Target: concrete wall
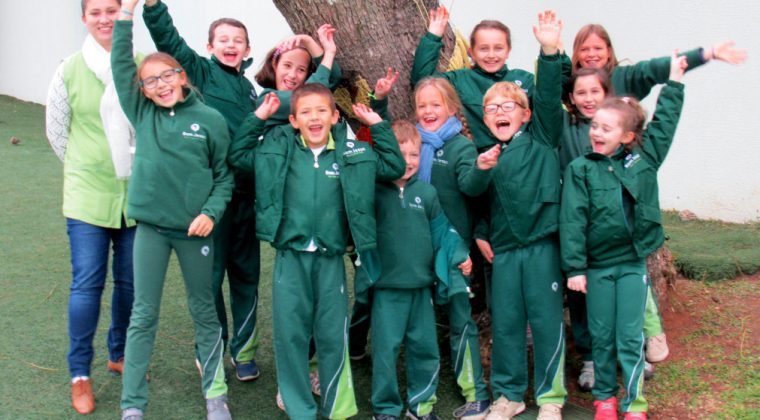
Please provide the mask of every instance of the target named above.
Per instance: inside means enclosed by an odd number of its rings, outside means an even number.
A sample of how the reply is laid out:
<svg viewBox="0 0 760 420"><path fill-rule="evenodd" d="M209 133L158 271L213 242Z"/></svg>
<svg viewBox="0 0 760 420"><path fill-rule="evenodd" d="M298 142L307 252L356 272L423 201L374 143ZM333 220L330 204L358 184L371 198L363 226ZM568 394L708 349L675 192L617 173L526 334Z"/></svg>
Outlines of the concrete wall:
<svg viewBox="0 0 760 420"><path fill-rule="evenodd" d="M760 152L760 119L752 105L760 86L760 67L757 58L760 48L760 30L756 24L760 14L760 3L747 0L732 1L643 0L635 2L601 2L593 0L558 1L529 1L462 0L453 2L452 21L466 35L480 19L493 18L505 22L513 31L513 51L508 62L511 67L532 69L538 46L530 31L539 8L556 8L565 23L564 44L570 49L576 31L585 23L595 22L604 24L612 36L617 55L632 62L669 54L673 48L688 49L698 46L708 47L720 41L731 39L750 52L750 60L742 66L733 67L723 63L711 63L685 76L686 103L675 143L667 160L660 172L661 202L664 208L689 209L701 217L743 222L760 220L760 171L756 162ZM0 4L0 93L39 103L44 103L48 81L59 61L80 47L85 31L81 23L79 1L28 0L22 3L3 0ZM190 44L199 51L205 51L208 24L218 17L233 16L246 23L252 36L254 64L250 77L259 66L267 50L291 32L272 2L261 0L166 0L178 27ZM154 49L138 17L135 42L141 51L148 52ZM655 92L643 103L650 113L654 110Z"/></svg>

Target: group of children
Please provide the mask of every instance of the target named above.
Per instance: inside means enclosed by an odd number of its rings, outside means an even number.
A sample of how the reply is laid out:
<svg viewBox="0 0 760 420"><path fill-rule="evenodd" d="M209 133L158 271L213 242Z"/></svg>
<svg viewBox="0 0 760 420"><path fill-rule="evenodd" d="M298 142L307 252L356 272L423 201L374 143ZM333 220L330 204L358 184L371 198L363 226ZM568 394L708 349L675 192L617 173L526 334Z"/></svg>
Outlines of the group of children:
<svg viewBox="0 0 760 420"><path fill-rule="evenodd" d="M134 303L126 340L121 419L141 420L147 405L147 370L157 327L162 287L171 249L178 254L196 332L196 357L209 419L230 419L222 358L228 341L237 377L243 381L256 379L259 238L276 248L272 299L274 347L278 388L283 408L292 419L347 418L357 414L351 370L349 300L343 258L348 248L356 249L356 289L370 289L363 302L371 321L373 419L398 419L405 410L395 371L400 349L404 345L407 374L407 418L433 420L440 367L434 305L443 305L451 328L450 346L455 378L465 403L454 415L463 420L505 420L524 412L528 378L526 328L533 339L533 386L540 419L560 419L566 398L564 300L566 280L576 348L585 362L579 384L594 394L597 419L617 419L617 364L621 365L625 393L620 408L626 419L646 418L647 404L643 394L645 358L658 361L667 357L667 348L646 272L646 257L663 243L656 175L672 141L683 101L683 72L714 58L739 63L742 53L729 44L619 67L607 34L600 25L586 25L575 39L572 60L561 51L561 22L552 10L540 13L533 32L541 47L535 74L505 66L511 47L510 29L498 21L484 20L474 28L469 45L474 68L439 73L436 68L449 15L443 6L430 12L430 24L415 53L413 72L415 123L388 120L387 96L399 76L391 70L377 83L371 107L355 103L353 113L371 132L371 144L353 137L330 92L340 78L332 25L319 27L317 41L307 35L296 35L271 51L255 80L265 89L259 97L244 75L251 46L245 26L234 18L215 21L209 29L208 60L190 49L174 28L166 6L158 0L145 0L143 18L159 51L134 63L131 20L138 0L122 0L113 30L112 77L123 111L136 130L137 144L129 187L127 217L138 221L134 247ZM483 377L478 333L470 304L471 247L492 266L489 282L493 344L489 392ZM655 84L664 84L651 124L636 99L646 96ZM221 283L226 271L230 285L234 329L228 333ZM319 382L309 375L310 343L315 344Z"/></svg>

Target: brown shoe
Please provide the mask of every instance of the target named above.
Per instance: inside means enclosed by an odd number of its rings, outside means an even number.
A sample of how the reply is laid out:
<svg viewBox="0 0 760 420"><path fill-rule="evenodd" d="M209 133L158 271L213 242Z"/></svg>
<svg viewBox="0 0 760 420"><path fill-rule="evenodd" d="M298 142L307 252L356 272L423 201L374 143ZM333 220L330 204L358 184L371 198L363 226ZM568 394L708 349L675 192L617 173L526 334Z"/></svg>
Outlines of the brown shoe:
<svg viewBox="0 0 760 420"><path fill-rule="evenodd" d="M93 412L95 408L95 404L91 381L90 379L83 379L72 384L72 406L79 414L88 414Z"/></svg>
<svg viewBox="0 0 760 420"><path fill-rule="evenodd" d="M121 375L123 374L124 364L124 359L123 357L118 360L119 361L114 362L108 359L107 366L108 371L114 375Z"/></svg>

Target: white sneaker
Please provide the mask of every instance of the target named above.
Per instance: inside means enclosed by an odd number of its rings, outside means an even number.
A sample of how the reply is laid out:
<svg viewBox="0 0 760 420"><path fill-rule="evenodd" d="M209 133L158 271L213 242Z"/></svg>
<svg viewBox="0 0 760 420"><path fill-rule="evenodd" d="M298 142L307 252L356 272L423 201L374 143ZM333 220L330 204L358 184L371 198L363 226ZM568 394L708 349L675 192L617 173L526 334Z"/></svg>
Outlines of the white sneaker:
<svg viewBox="0 0 760 420"><path fill-rule="evenodd" d="M562 420L562 405L554 403L547 403L540 406L539 414L538 415L537 420Z"/></svg>
<svg viewBox="0 0 760 420"><path fill-rule="evenodd" d="M664 360L668 357L669 353L669 349L667 344L665 332L656 336L647 338L646 343L646 360L652 363L660 362Z"/></svg>
<svg viewBox="0 0 760 420"><path fill-rule="evenodd" d="M644 378L645 380L649 380L654 377L654 372L655 368L654 365L646 361L645 360L644 371Z"/></svg>
<svg viewBox="0 0 760 420"><path fill-rule="evenodd" d="M578 379L578 383L582 391L587 392L591 391L594 385L595 381L594 370L594 366L593 361L583 361L583 365Z"/></svg>
<svg viewBox="0 0 760 420"><path fill-rule="evenodd" d="M506 397L502 396L491 404L489 413L485 420L509 420L526 410L525 402L519 402L509 401Z"/></svg>

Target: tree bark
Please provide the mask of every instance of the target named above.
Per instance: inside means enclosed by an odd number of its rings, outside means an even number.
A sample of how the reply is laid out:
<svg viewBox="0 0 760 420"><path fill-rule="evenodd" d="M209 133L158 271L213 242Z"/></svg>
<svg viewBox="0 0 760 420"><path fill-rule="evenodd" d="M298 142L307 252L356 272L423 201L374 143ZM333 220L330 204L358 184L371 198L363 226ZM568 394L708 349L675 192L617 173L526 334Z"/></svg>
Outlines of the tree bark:
<svg viewBox="0 0 760 420"><path fill-rule="evenodd" d="M361 1L319 0L273 0L275 5L285 17L294 33L306 33L317 39L316 29L323 23L330 23L338 29L335 38L338 49L337 59L343 71L342 86L346 87L355 101L360 79L367 81L371 92L377 79L384 76L389 66L401 73L388 100L392 118L411 118L413 114L412 86L409 82L414 53L420 39L427 30L429 10L438 6L438 0L383 0ZM440 65L445 67L453 50L455 36L449 26L444 35L444 47Z"/></svg>

